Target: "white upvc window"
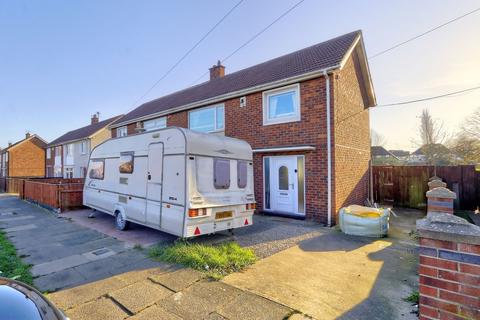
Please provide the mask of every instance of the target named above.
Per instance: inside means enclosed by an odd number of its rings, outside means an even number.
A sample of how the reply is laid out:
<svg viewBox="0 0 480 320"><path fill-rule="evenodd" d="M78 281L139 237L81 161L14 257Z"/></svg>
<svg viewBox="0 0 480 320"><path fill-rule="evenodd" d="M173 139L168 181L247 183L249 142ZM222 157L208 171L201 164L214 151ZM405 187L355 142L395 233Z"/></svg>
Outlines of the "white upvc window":
<svg viewBox="0 0 480 320"><path fill-rule="evenodd" d="M73 156L74 150L74 145L72 144L68 144L66 150L66 156Z"/></svg>
<svg viewBox="0 0 480 320"><path fill-rule="evenodd" d="M46 150L46 158L49 159L51 158L51 148L48 147Z"/></svg>
<svg viewBox="0 0 480 320"><path fill-rule="evenodd" d="M128 132L127 130L127 126L121 126L123 127L118 127L116 132L117 132L117 137L122 137L127 136Z"/></svg>
<svg viewBox="0 0 480 320"><path fill-rule="evenodd" d="M55 149L55 156L61 156L61 146L56 146Z"/></svg>
<svg viewBox="0 0 480 320"><path fill-rule="evenodd" d="M81 154L86 154L87 152L87 140L86 142L85 140L81 142Z"/></svg>
<svg viewBox="0 0 480 320"><path fill-rule="evenodd" d="M263 125L277 124L297 121L301 121L300 102L300 89L299 84L289 86L263 92Z"/></svg>
<svg viewBox="0 0 480 320"><path fill-rule="evenodd" d="M143 129L146 131L150 131L165 128L167 124L166 123L166 117L159 117L161 118L157 118L150 120L144 121L143 124Z"/></svg>
<svg viewBox="0 0 480 320"><path fill-rule="evenodd" d="M224 109L224 105L220 104L199 109L195 110L189 112L189 129L202 132L219 132L224 131L224 124L225 120Z"/></svg>

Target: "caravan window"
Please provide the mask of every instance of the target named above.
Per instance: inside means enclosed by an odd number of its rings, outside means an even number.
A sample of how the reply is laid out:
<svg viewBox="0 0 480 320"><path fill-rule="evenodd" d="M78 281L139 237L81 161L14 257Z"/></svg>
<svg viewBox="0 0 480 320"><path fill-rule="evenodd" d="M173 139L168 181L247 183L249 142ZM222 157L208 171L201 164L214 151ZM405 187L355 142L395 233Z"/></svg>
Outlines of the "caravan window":
<svg viewBox="0 0 480 320"><path fill-rule="evenodd" d="M96 179L103 180L104 176L104 160L92 160L90 164L90 168L89 177L92 179Z"/></svg>
<svg viewBox="0 0 480 320"><path fill-rule="evenodd" d="M124 153L126 154L121 154L120 158L120 162L119 169L120 173L130 174L133 173L134 167L134 158L133 154L129 153Z"/></svg>
<svg viewBox="0 0 480 320"><path fill-rule="evenodd" d="M214 159L214 185L216 189L228 189L230 186L230 160L222 159Z"/></svg>
<svg viewBox="0 0 480 320"><path fill-rule="evenodd" d="M245 188L247 185L247 173L248 169L247 165L248 165L247 161L240 161L240 159L237 163L237 182L238 188Z"/></svg>

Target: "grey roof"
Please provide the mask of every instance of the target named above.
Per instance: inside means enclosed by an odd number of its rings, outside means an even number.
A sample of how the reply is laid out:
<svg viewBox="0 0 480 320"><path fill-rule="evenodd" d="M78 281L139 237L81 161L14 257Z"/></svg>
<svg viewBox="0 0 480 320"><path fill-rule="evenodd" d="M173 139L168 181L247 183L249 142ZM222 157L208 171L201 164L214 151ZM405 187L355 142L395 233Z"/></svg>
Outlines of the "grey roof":
<svg viewBox="0 0 480 320"><path fill-rule="evenodd" d="M129 123L139 118L165 111L174 108L205 100L226 94L285 79L305 74L311 72L318 71L339 66L346 55L358 37L361 37L361 31L355 31L338 37L262 63L203 83L162 97L145 103L141 105L114 123Z"/></svg>
<svg viewBox="0 0 480 320"><path fill-rule="evenodd" d="M409 156L410 154L410 152L405 150L389 150L390 153L398 157Z"/></svg>
<svg viewBox="0 0 480 320"><path fill-rule="evenodd" d="M101 129L107 126L113 122L121 117L123 115L119 115L99 122L94 124L89 125L81 128L70 131L49 143L48 147L61 144L66 142L79 140L86 138L90 136Z"/></svg>
<svg viewBox="0 0 480 320"><path fill-rule="evenodd" d="M447 147L442 144L436 143L438 144L434 144L424 145L422 146L412 153L414 155L425 155L425 151L427 151L430 153L434 153L438 154L440 153L449 154L452 152Z"/></svg>
<svg viewBox="0 0 480 320"><path fill-rule="evenodd" d="M28 140L32 140L32 142L36 145L41 148L44 148L47 144L45 140L44 140L39 136L35 134L31 134L27 139L27 137L14 143L11 145L4 148L0 148L0 153L2 153L6 152L10 149L18 145L19 144L24 142Z"/></svg>
<svg viewBox="0 0 480 320"><path fill-rule="evenodd" d="M396 157L384 148L385 147L379 146L372 146L371 149L371 155L374 156L389 156Z"/></svg>

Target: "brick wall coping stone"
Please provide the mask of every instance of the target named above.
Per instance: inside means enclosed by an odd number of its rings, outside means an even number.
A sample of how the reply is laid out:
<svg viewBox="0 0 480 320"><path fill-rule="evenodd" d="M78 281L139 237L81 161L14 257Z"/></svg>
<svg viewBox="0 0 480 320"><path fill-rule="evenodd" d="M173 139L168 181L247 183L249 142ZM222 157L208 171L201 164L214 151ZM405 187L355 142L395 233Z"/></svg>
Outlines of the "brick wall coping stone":
<svg viewBox="0 0 480 320"><path fill-rule="evenodd" d="M455 193L444 187L438 187L428 191L427 192L426 194L427 198L435 197L434 198L456 199L456 193Z"/></svg>
<svg viewBox="0 0 480 320"><path fill-rule="evenodd" d="M428 181L428 186L430 190L431 190L438 187L444 187L444 189L447 185L446 183L441 181L442 180L433 180L429 182Z"/></svg>
<svg viewBox="0 0 480 320"><path fill-rule="evenodd" d="M447 213L442 213L432 212L425 218L417 221L416 226L420 237L455 242L467 243L469 244L480 245L480 227L470 223L464 219Z"/></svg>

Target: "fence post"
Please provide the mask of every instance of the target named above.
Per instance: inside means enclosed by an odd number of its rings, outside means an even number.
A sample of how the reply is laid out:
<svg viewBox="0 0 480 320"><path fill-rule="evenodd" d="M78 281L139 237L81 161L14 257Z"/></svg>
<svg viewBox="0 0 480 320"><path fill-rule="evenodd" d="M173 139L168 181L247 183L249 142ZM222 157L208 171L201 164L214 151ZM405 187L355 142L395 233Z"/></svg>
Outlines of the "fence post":
<svg viewBox="0 0 480 320"><path fill-rule="evenodd" d="M456 198L456 194L448 189L444 187L437 187L433 189L426 192L427 202L427 214L434 212L442 212L450 214L453 214L453 202Z"/></svg>
<svg viewBox="0 0 480 320"><path fill-rule="evenodd" d="M419 319L480 319L480 227L469 223L465 219L446 213L432 212L424 219L417 221L417 229L420 239L419 290L420 294L419 309Z"/></svg>

